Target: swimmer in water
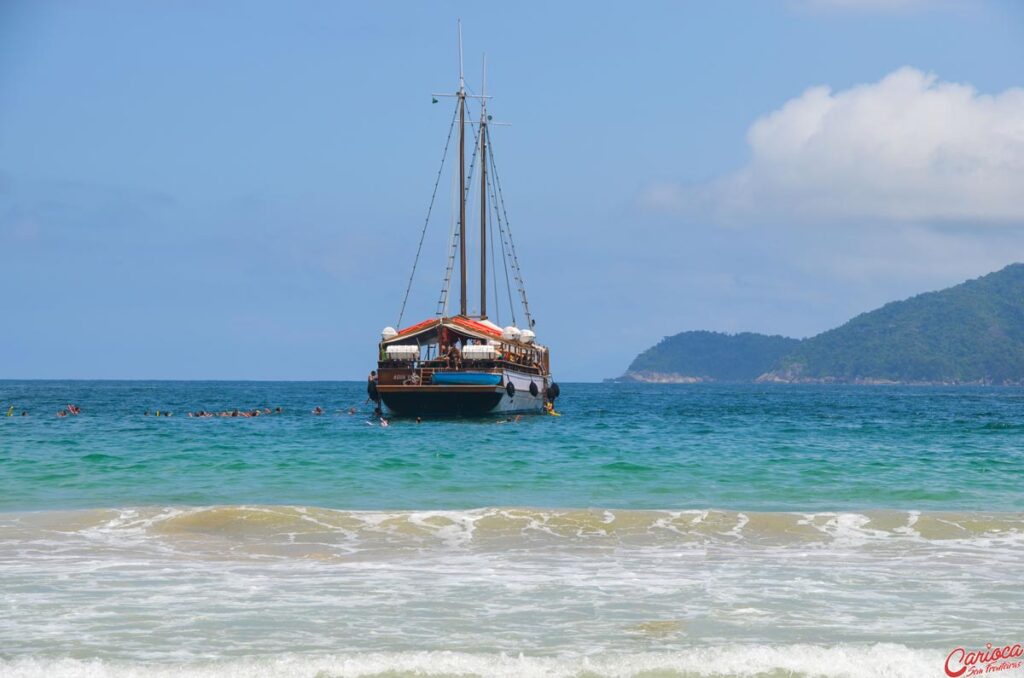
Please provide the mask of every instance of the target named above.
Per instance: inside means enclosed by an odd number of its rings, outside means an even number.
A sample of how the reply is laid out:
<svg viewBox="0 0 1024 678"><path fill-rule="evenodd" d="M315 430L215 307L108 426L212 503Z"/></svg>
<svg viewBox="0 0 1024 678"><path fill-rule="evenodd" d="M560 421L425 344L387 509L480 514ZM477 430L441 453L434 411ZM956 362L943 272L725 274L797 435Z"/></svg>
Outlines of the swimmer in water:
<svg viewBox="0 0 1024 678"><path fill-rule="evenodd" d="M67 416L67 412L65 410L61 410L57 412L56 416L60 418L62 418Z"/></svg>
<svg viewBox="0 0 1024 678"><path fill-rule="evenodd" d="M348 414L351 416L356 414L357 410L356 407L350 407L348 410Z"/></svg>
<svg viewBox="0 0 1024 678"><path fill-rule="evenodd" d="M316 406L312 411L312 414L319 416L324 412L320 406Z"/></svg>
<svg viewBox="0 0 1024 678"><path fill-rule="evenodd" d="M380 425L383 427L388 427L389 423L387 419L381 416L380 421Z"/></svg>

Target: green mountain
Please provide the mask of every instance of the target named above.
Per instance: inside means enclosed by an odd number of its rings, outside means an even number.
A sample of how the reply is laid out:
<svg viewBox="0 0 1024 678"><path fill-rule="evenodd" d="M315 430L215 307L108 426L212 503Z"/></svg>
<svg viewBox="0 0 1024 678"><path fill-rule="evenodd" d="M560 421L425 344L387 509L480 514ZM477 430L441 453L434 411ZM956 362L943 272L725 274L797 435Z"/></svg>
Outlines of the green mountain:
<svg viewBox="0 0 1024 678"><path fill-rule="evenodd" d="M620 380L678 382L711 381L766 381L808 383L1024 383L1024 264L1013 264L999 271L944 290L922 294L858 316L839 327L803 341L748 333L733 335L710 332L686 332L667 338L638 356Z"/></svg>
<svg viewBox="0 0 1024 678"><path fill-rule="evenodd" d="M773 369L762 377L763 381L912 382L972 383L1003 383L1024 381L1024 264L1013 264L999 271L944 290L922 294L858 316L841 326L802 342Z"/></svg>
<svg viewBox="0 0 1024 678"><path fill-rule="evenodd" d="M792 352L799 345L799 340L778 336L769 336L747 332L733 335L706 331L689 331L665 338L659 343L640 354L631 364L626 374L619 380L680 383L706 381L752 381L771 369L784 356Z"/></svg>

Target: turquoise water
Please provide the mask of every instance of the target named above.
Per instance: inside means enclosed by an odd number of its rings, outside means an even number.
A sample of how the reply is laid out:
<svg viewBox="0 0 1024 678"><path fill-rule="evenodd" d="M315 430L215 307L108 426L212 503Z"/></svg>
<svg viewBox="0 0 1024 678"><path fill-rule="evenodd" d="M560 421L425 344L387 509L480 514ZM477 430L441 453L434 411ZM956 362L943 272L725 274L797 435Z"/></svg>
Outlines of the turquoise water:
<svg viewBox="0 0 1024 678"><path fill-rule="evenodd" d="M564 384L559 417L376 423L357 383L59 382L0 382L0 415L13 405L15 416L0 419L0 676L297 676L938 676L950 650L1024 641L1024 600L1019 575L1024 548L1024 389ZM255 418L187 418L187 411L281 406L283 413ZM70 401L82 407L78 417L55 417ZM174 417L144 416L159 409Z"/></svg>
<svg viewBox="0 0 1024 678"><path fill-rule="evenodd" d="M572 384L557 405L565 417L526 417L517 424L495 424L496 420L414 422L397 420L389 427L369 426L361 383L75 382L0 382L0 407L29 411L31 416L0 419L1 511L176 504L290 504L352 509L452 509L491 506L654 508L719 508L762 511L792 511L885 508L1024 511L1024 445L1024 389ZM188 419L187 411L258 407L283 408L283 414L252 419ZM53 414L69 402L78 403L83 415L58 420ZM170 419L142 416L145 410L174 412ZM318 404L328 413L316 418L309 413ZM357 416L337 413L352 406L361 408Z"/></svg>

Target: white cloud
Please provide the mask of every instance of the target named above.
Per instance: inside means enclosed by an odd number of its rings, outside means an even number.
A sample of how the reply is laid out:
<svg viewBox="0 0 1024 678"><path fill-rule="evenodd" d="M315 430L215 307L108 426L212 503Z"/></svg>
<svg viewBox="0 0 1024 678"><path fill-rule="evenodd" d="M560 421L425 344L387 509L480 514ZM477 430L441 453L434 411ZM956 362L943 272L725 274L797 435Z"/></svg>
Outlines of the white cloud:
<svg viewBox="0 0 1024 678"><path fill-rule="evenodd" d="M755 217L813 220L868 218L884 220L1000 222L1024 220L1024 88L1011 88L995 95L980 94L970 85L944 82L915 68L904 67L875 82L836 92L824 86L814 87L754 122L746 134L752 156L748 165L731 174L703 185L660 184L649 188L642 197L646 206L688 213L710 212L725 220L748 220Z"/></svg>

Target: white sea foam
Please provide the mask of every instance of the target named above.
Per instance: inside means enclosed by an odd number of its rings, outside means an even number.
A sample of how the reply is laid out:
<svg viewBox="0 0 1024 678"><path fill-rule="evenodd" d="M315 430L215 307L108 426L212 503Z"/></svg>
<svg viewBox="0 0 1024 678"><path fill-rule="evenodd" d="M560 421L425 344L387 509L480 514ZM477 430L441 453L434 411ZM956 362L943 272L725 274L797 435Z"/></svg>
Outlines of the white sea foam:
<svg viewBox="0 0 1024 678"><path fill-rule="evenodd" d="M828 648L831 663L846 648L864 648L883 641L938 649L976 638L1001 640L1007 629L1024 628L1024 597L1017 586L1024 539L1024 516L1019 514L871 512L803 514L705 511L566 510L490 508L463 511L359 512L283 506L227 506L199 508L141 508L0 515L0 650L11 673L25 657L101 657L106 663L73 670L137 670L139 662L180 663L193 671L247 670L243 664L197 665L207 657L291 657L305 668L308 654L357 661L381 655L409 660L419 650L446 648L469 662L480 652L532 657L531 671L579 652L610 662L617 656L643 663L673 656L681 661L708 644L737 652L807 643L808 653ZM610 675L626 675L619 664L602 664ZM675 671L697 671L688 664L673 664ZM569 663L550 675L567 675Z"/></svg>
<svg viewBox="0 0 1024 678"><path fill-rule="evenodd" d="M420 548L426 539L451 548L486 543L491 537L529 539L531 535L567 539L594 540L651 537L651 543L695 541L703 542L752 540L799 543L816 534L827 543L849 547L880 540L1016 540L1024 535L1024 517L1019 514L923 514L919 511L851 513L777 514L710 511L551 510L518 508L490 508L443 511L347 511L291 506L220 506L188 508L130 508L115 510L54 512L0 515L0 535L20 529L25 537L40 531L121 545L138 544L177 537L267 540L318 535L336 540L371 541L377 536L404 540Z"/></svg>
<svg viewBox="0 0 1024 678"><path fill-rule="evenodd" d="M444 651L359 653L319 656L287 655L171 665L113 662L94 660L24 658L0 662L0 672L9 678L351 678L371 676L438 678L445 676L493 678L625 678L637 676L658 676L664 678L784 676L790 678L806 676L844 678L913 678L940 674L944 653L937 650L912 649L896 644L827 646L801 645L778 646L752 645L695 648L687 651L624 654L568 655L556 657L448 652Z"/></svg>

